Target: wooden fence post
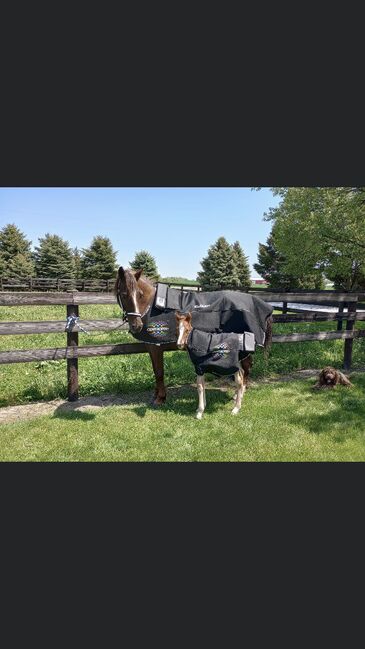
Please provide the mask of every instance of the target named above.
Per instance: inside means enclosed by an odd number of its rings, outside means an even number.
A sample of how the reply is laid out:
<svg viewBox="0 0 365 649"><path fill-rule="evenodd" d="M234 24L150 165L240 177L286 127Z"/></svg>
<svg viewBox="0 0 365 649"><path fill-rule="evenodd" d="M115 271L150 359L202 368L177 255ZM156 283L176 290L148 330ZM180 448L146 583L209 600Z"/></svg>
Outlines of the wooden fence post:
<svg viewBox="0 0 365 649"><path fill-rule="evenodd" d="M283 314L287 314L287 309L288 303L287 301L283 301L283 305L282 312Z"/></svg>
<svg viewBox="0 0 365 649"><path fill-rule="evenodd" d="M78 374L78 358L67 358L67 370L68 392L68 401L76 401L79 397ZM76 353L77 352L78 340L78 332L71 331L67 333L67 346L75 348ZM67 304L67 316L79 316L79 305Z"/></svg>
<svg viewBox="0 0 365 649"><path fill-rule="evenodd" d="M337 331L342 331L343 327L343 320L341 319L339 319L337 323ZM340 303L339 306L338 311L338 315L343 314L344 308L344 303Z"/></svg>
<svg viewBox="0 0 365 649"><path fill-rule="evenodd" d="M344 360L343 367L347 371L351 369L352 357L353 339L345 339L344 346ZM354 329L354 325L356 318L357 300L354 302L348 302L348 315L355 314L354 319L348 320L346 322L346 331L351 331Z"/></svg>

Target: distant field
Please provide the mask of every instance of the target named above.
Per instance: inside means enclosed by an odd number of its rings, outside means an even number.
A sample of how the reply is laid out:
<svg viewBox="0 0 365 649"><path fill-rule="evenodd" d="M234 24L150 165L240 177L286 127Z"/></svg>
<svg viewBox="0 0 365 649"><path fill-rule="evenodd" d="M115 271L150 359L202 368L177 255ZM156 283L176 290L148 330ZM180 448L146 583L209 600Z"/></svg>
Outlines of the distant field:
<svg viewBox="0 0 365 649"><path fill-rule="evenodd" d="M152 368L148 354L90 358L79 360L80 396L110 393L129 393L153 389L154 383ZM46 362L5 365L0 365L0 406L27 403L37 400L46 400L66 397L66 361L44 361ZM329 341L280 344L273 345L269 360L265 362L261 349L254 356L253 378L278 375L302 368L321 368L329 363L341 368L343 357L343 341ZM65 308L61 306L25 306L21 307L1 307L0 319L15 321L46 320L65 320ZM42 334L22 336L0 336L0 350L66 346L66 334ZM165 378L167 386L175 386L193 382L195 377L193 368L185 352L175 352L165 353ZM118 331L88 335L81 332L78 337L81 345L125 342L135 340L127 333ZM274 333L309 332L335 329L335 322L324 323L274 324ZM80 317L94 319L121 316L118 305L80 305ZM360 339L353 342L353 368L365 365L365 339ZM365 322L360 322L355 327L365 327Z"/></svg>

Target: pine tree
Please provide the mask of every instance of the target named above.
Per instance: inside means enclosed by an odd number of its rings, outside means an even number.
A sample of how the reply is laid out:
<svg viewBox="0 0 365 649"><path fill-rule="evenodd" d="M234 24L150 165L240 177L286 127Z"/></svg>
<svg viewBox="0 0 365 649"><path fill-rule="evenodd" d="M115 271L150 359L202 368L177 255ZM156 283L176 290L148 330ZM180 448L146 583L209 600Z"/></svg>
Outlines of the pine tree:
<svg viewBox="0 0 365 649"><path fill-rule="evenodd" d="M155 259L152 255L145 250L142 250L136 253L133 261L129 262L132 269L135 270L143 269L143 274L147 277L154 281L158 281L159 275Z"/></svg>
<svg viewBox="0 0 365 649"><path fill-rule="evenodd" d="M39 237L39 246L35 247L34 255L37 277L62 278L73 278L75 275L75 270L73 254L71 249L69 243L57 235L52 235L48 233L43 237Z"/></svg>
<svg viewBox="0 0 365 649"><path fill-rule="evenodd" d="M248 258L244 253L240 244L237 240L232 247L236 268L239 280L239 288L244 291L248 291L251 285L251 276Z"/></svg>
<svg viewBox="0 0 365 649"><path fill-rule="evenodd" d="M109 238L100 236L93 237L90 247L82 250L83 254L81 261L81 267L82 277L86 279L111 279L115 277L117 268L116 260L117 252L113 250L112 244Z"/></svg>
<svg viewBox="0 0 365 649"><path fill-rule="evenodd" d="M27 240L25 236L15 224L7 224L0 231L0 275L8 278L13 277L28 277L34 275L34 266L31 253L31 241Z"/></svg>
<svg viewBox="0 0 365 649"><path fill-rule="evenodd" d="M209 249L206 257L200 262L203 270L199 272L197 278L204 290L237 289L240 283L232 247L229 244L224 237L220 237Z"/></svg>
<svg viewBox="0 0 365 649"><path fill-rule="evenodd" d="M76 246L73 250L74 267L75 271L75 275L74 275L76 279L80 279L82 276L82 256L78 248Z"/></svg>

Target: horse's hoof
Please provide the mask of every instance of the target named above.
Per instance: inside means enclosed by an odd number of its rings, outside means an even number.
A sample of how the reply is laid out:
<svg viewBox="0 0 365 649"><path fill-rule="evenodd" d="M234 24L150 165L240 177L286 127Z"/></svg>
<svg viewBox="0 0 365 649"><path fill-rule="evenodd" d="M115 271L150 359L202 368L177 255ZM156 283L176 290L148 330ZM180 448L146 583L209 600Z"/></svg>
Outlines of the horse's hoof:
<svg viewBox="0 0 365 649"><path fill-rule="evenodd" d="M151 405L152 408L156 408L156 409L161 407L161 406L165 405L165 400L161 401L157 400L152 400Z"/></svg>
<svg viewBox="0 0 365 649"><path fill-rule="evenodd" d="M197 412L196 415L196 419L201 420L203 416L203 413L201 412Z"/></svg>
<svg viewBox="0 0 365 649"><path fill-rule="evenodd" d="M237 415L238 414L240 409L236 407L231 411L232 416L233 415Z"/></svg>

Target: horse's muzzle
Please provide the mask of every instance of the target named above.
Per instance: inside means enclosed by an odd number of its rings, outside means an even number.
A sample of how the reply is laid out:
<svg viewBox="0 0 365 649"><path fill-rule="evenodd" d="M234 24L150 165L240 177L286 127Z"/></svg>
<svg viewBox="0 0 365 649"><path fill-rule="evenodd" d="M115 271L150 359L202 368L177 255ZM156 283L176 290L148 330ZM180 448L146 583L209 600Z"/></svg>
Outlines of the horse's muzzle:
<svg viewBox="0 0 365 649"><path fill-rule="evenodd" d="M143 324L142 321L137 321L135 322L130 324L129 327L130 333L134 334L139 333L140 333L143 328Z"/></svg>

